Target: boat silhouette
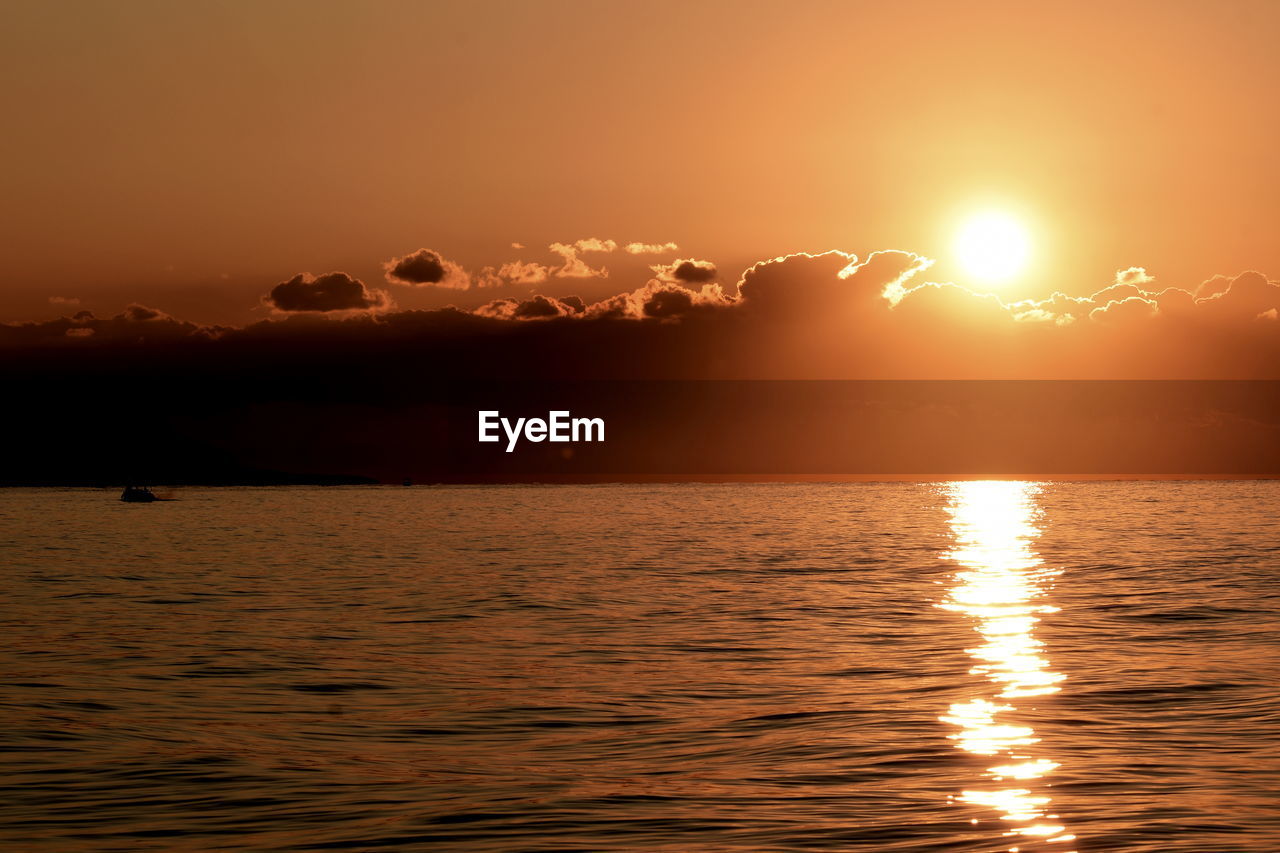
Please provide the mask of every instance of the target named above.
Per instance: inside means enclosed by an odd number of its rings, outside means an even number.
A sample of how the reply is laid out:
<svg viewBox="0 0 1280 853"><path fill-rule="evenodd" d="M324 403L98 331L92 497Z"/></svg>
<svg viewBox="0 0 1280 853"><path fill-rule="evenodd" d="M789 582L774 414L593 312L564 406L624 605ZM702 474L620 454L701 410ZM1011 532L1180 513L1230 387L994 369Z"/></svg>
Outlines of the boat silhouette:
<svg viewBox="0 0 1280 853"><path fill-rule="evenodd" d="M141 486L126 485L120 497L121 502L142 503L147 503L160 501L173 500L172 498L164 498L156 496L149 487Z"/></svg>

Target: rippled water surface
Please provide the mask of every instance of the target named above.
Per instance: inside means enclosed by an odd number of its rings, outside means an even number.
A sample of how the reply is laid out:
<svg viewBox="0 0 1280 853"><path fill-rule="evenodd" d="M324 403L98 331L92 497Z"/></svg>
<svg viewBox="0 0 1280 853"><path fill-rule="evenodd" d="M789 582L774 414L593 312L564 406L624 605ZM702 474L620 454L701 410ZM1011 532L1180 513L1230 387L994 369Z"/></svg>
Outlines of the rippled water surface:
<svg viewBox="0 0 1280 853"><path fill-rule="evenodd" d="M945 484L735 485L184 490L176 502L129 506L98 490L0 490L0 563L4 584L0 662L0 849L111 850L803 851L1280 851L1280 482L970 483Z"/></svg>

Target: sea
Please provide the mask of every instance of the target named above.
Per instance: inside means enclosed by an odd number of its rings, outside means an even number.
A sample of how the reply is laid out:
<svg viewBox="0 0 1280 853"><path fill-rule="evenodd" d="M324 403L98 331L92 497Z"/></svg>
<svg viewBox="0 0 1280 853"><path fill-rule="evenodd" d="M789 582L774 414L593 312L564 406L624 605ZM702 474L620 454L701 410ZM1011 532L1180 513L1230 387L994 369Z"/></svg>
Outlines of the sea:
<svg viewBox="0 0 1280 853"><path fill-rule="evenodd" d="M226 488L178 488L172 501L131 505L100 489L0 489L0 849L7 851L814 851L1280 852L1280 481L998 481L945 482Z"/></svg>

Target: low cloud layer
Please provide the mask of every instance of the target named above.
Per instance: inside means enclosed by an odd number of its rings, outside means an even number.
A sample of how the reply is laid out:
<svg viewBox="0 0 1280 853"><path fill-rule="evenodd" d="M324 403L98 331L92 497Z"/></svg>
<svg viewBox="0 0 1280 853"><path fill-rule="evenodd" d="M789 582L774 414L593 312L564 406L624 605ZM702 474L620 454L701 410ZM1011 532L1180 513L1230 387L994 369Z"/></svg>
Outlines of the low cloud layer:
<svg viewBox="0 0 1280 853"><path fill-rule="evenodd" d="M268 320L239 329L211 328L175 319L156 309L134 304L108 320L83 312L51 322L0 325L0 345L19 346L74 342L216 340L219 347L234 347L236 341L288 340L303 348L336 337L356 343L385 340L443 358L458 375L532 375L554 370L559 377L801 378L1280 378L1280 284L1255 271L1212 277L1202 282L1167 286L1141 267L1129 267L1085 296L1062 293L1017 302L926 277L933 261L906 251L800 253L761 261L728 281L712 261L685 257L651 265L651 277L595 301L536 290L573 288L575 279L601 278L606 272L596 259L627 247L613 240L593 237L550 246L561 262L513 261L471 275L427 248L386 262L387 278L414 286L437 286L454 275L478 286L519 286L536 292L490 300L475 310L395 311L389 294L340 271L317 276L302 273L273 287L263 300L279 315L317 318L319 322Z"/></svg>
<svg viewBox="0 0 1280 853"><path fill-rule="evenodd" d="M69 316L45 322L0 324L0 346L12 348L31 347L44 349L52 345L79 343L84 344L111 344L126 343L145 346L162 346L166 344L212 341L233 330L229 327L196 324L177 319L163 311L133 302L116 315L100 317L87 310L80 310Z"/></svg>

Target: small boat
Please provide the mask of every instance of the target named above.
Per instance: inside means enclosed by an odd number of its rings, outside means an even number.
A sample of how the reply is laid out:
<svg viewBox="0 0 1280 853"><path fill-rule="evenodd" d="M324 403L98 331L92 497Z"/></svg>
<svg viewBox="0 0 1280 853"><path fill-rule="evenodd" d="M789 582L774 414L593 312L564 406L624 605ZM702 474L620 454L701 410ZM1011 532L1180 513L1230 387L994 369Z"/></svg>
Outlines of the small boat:
<svg viewBox="0 0 1280 853"><path fill-rule="evenodd" d="M120 497L121 502L151 503L160 500L151 490L150 487L126 485Z"/></svg>

